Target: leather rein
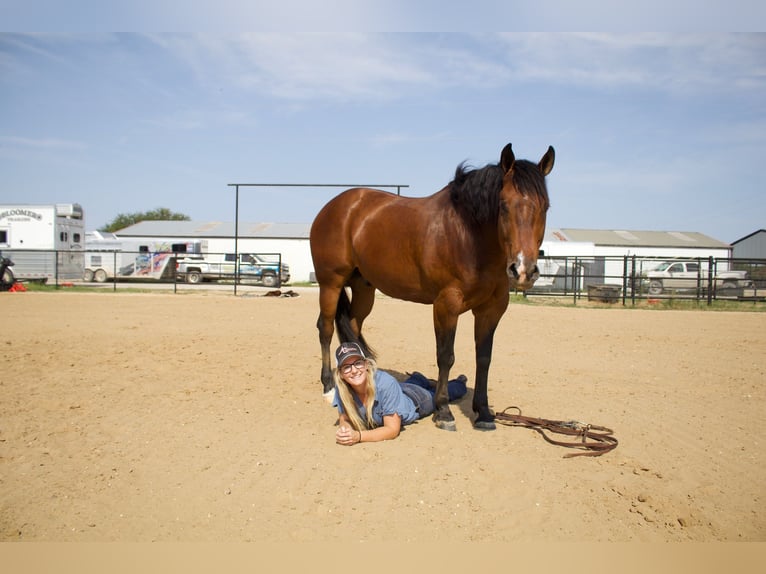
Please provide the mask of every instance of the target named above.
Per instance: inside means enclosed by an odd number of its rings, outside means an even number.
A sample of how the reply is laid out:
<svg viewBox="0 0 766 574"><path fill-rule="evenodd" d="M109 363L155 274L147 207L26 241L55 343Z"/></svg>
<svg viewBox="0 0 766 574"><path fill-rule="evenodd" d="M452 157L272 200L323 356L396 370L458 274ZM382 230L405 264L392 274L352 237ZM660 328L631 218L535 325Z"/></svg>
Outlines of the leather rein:
<svg viewBox="0 0 766 574"><path fill-rule="evenodd" d="M510 406L500 412L495 413L496 422L508 426L529 428L540 433L547 442L559 446L580 449L585 451L564 455L564 459L579 456L601 456L617 447L618 441L613 435L613 431L605 427L572 421L559 421L533 417L523 416L520 407ZM551 438L548 433L561 434L580 438L575 441L562 441ZM513 414L506 411L515 409L519 414Z"/></svg>

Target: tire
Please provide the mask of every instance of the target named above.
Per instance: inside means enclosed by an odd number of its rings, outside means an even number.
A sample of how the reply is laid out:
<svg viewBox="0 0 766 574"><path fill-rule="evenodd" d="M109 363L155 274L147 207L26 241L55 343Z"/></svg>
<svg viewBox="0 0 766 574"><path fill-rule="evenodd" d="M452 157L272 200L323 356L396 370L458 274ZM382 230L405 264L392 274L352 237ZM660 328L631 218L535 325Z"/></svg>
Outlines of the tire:
<svg viewBox="0 0 766 574"><path fill-rule="evenodd" d="M264 273L262 276L262 282L264 286L270 288L278 286L278 280L276 275L271 273Z"/></svg>
<svg viewBox="0 0 766 574"><path fill-rule="evenodd" d="M101 269L97 269L93 274L93 280L99 283L104 283L107 279L107 274L105 270Z"/></svg>
<svg viewBox="0 0 766 574"><path fill-rule="evenodd" d="M83 277L83 281L86 282L93 282L94 278L94 274L92 270L87 268L84 272Z"/></svg>
<svg viewBox="0 0 766 574"><path fill-rule="evenodd" d="M651 280L649 284L649 288L648 290L649 294L654 295L658 295L662 293L663 289L663 285L661 280Z"/></svg>
<svg viewBox="0 0 766 574"><path fill-rule="evenodd" d="M188 271L186 275L186 282L190 284L198 284L203 281L203 277L201 272L197 271Z"/></svg>
<svg viewBox="0 0 766 574"><path fill-rule="evenodd" d="M10 268L6 268L3 275L0 279L1 282L6 285L11 286L15 283L15 278L13 273Z"/></svg>

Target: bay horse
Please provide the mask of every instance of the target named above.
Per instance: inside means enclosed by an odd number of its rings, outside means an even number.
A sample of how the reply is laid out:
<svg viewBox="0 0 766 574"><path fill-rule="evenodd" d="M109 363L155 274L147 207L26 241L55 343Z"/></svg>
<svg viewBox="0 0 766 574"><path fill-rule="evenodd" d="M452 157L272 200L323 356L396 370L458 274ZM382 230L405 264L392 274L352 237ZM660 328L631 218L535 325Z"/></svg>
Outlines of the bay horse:
<svg viewBox="0 0 766 574"><path fill-rule="evenodd" d="M321 380L326 398L333 391L330 346L336 324L340 342L357 341L369 356L375 356L361 334L363 322L372 310L376 289L393 298L432 305L438 370L433 421L439 429L456 430L456 425L448 403L447 384L454 357L454 343L459 315L469 310L473 311L476 369L472 407L477 416L473 427L485 430L495 428L494 416L488 405L487 384L495 330L508 305L511 289L528 290L540 275L537 265L538 251L543 240L549 201L545 177L552 171L555 155L551 146L538 163L516 159L510 143L503 148L499 164L491 164L479 169L467 169L463 163L457 167L453 181L435 194L420 198L409 198L370 188L350 188L329 201L320 211L311 225L310 247L319 289L320 314L317 322L322 358ZM352 289L350 301L345 287Z"/></svg>

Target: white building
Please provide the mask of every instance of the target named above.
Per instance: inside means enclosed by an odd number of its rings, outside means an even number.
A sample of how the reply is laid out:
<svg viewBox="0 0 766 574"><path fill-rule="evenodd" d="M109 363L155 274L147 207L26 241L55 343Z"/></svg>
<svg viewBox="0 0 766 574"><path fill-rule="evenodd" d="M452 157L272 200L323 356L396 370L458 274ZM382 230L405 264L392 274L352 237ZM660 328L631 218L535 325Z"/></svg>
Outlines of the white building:
<svg viewBox="0 0 766 574"><path fill-rule="evenodd" d="M584 229L562 228L547 230L541 249L546 257L560 258L569 257L593 258L588 264L587 274L594 276L602 276L604 283L619 283L624 271L624 257L636 257L636 265L638 273L654 267L664 259L687 258L691 259L704 258L729 259L732 255L732 246L728 244L697 232ZM720 263L719 269L728 268L727 263Z"/></svg>

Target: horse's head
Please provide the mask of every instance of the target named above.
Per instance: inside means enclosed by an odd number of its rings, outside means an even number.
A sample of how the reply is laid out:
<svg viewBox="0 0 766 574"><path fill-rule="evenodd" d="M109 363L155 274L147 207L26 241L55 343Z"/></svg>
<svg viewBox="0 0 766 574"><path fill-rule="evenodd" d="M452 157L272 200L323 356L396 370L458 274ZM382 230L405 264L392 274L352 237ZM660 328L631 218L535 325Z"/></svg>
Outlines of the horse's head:
<svg viewBox="0 0 766 574"><path fill-rule="evenodd" d="M510 142L502 151L500 165L504 171L503 185L500 195L499 228L500 240L506 251L508 275L513 289L525 290L531 288L539 276L537 261L538 253L544 237L546 218L549 202L545 178L551 171L554 165L555 153L553 147L549 148L538 164L523 160L516 160Z"/></svg>

